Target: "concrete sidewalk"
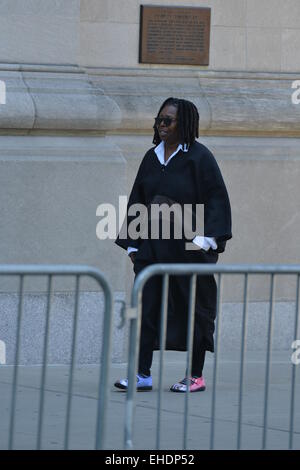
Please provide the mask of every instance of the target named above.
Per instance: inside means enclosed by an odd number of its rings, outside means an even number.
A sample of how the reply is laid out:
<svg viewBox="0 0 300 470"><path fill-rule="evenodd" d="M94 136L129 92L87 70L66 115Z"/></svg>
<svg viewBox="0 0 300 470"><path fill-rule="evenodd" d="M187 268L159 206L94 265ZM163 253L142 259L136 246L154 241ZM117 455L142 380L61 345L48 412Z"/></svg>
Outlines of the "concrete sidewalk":
<svg viewBox="0 0 300 470"><path fill-rule="evenodd" d="M268 404L268 424L267 449L288 449L289 434L292 367L300 368L291 364L291 351L273 351L272 358L271 382ZM237 444L240 356L237 352L228 352L220 359L217 387L215 441L215 449L235 449ZM72 411L69 448L74 449L92 449L94 445L96 421L97 397L99 366L90 365L76 367L72 403ZM264 391L266 352L248 352L245 373L242 424L242 449L260 449L262 445L264 410ZM186 353L165 352L165 368L161 417L161 449L183 449L184 394L172 393L168 388L184 376ZM17 398L14 449L34 449L36 445L41 371L41 366L20 366L19 371L19 384ZM45 399L45 414L42 438L42 449L63 449L69 371L67 366L48 366ZM209 449L211 423L210 419L212 394L213 355L208 352L204 372L207 384L207 391L190 395L188 445L188 449ZM154 353L153 370L154 389L150 392L136 393L134 449L155 449L156 417L158 390L158 353ZM106 449L123 449L123 439L126 393L113 387L114 380L127 376L127 364L112 364L110 376L111 390L108 407ZM1 392L0 413L0 449L7 449L10 412L11 388L13 374L13 366L0 366L0 388ZM300 449L300 402L299 397L300 375L297 369L297 383L295 397L294 449Z"/></svg>

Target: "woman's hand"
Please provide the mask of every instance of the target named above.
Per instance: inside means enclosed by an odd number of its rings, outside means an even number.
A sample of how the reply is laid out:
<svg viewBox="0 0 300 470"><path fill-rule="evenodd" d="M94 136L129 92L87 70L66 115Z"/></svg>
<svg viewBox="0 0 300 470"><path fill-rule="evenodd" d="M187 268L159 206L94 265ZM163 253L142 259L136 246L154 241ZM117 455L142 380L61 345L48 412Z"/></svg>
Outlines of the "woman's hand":
<svg viewBox="0 0 300 470"><path fill-rule="evenodd" d="M133 264L135 262L136 252L131 252L129 255L130 258Z"/></svg>

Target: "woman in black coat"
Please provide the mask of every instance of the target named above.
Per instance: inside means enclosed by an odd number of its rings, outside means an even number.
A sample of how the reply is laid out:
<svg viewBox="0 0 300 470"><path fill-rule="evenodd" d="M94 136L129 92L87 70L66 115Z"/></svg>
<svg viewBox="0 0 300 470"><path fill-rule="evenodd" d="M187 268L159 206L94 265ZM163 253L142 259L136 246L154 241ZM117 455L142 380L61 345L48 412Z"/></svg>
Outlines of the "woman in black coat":
<svg viewBox="0 0 300 470"><path fill-rule="evenodd" d="M165 238L160 229L158 237L151 238L151 216L146 231L141 228L141 236L133 237L129 229L134 217L128 214L124 233L124 226L115 242L127 251L134 265L134 271L136 275L145 267L154 263L217 263L218 254L225 250L226 241L231 238L231 212L229 198L220 170L212 153L202 144L197 141L199 122L199 114L194 104L189 101L181 99L169 98L162 105L155 120L153 142L156 146L147 151L141 163L129 198L128 209L134 204L143 204L149 210L154 203L171 205L176 203L184 208L186 203L190 205L194 218L196 213L196 205L202 204L204 208L204 233L200 233L189 240L184 232L180 238L173 236ZM170 390L176 392L186 392L188 385L191 392L205 390L205 381L202 373L206 350L214 352L214 343L213 339L217 290L216 283L213 275L197 276L194 334L191 377L187 377L172 386ZM142 301L142 315L137 386L138 390L152 390L151 369L153 350L158 349L159 339L160 309L162 280L161 276L154 276L144 286ZM166 349L186 351L189 276L171 276L169 288ZM115 382L116 387L126 390L128 386L127 378ZM186 249L188 241L192 242L193 250Z"/></svg>

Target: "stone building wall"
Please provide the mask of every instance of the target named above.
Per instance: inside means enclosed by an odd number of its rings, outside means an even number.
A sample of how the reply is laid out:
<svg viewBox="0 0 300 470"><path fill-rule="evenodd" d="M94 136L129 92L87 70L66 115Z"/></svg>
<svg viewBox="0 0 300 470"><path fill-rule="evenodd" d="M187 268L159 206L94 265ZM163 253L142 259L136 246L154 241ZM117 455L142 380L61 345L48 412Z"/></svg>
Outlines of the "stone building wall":
<svg viewBox="0 0 300 470"><path fill-rule="evenodd" d="M300 35L300 2L296 0L210 0L202 1L152 0L149 4L211 7L211 38L209 67L138 64L139 7L142 2L137 0L1 0L0 5L0 79L6 83L6 105L0 105L0 210L1 227L0 248L1 263L68 263L91 264L102 270L112 284L118 299L123 299L133 283L131 263L110 240L101 241L96 238L96 207L103 202L116 204L119 195L128 194L139 163L145 152L152 144L153 119L162 101L172 95L193 100L200 111L200 140L213 151L222 170L231 198L233 214L233 238L219 263L299 263L300 243L299 191L300 161L300 105L291 103L292 83L300 78L300 56L298 50ZM268 280L254 279L250 290L251 300L263 302L268 298ZM277 288L278 301L291 302L295 295L295 282L287 278ZM242 281L226 285L225 296L228 302L240 302L242 293ZM126 344L126 335L117 333L114 348L114 359L121 360ZM2 295L14 295L15 287L7 278L1 285ZM38 294L43 291L42 284L28 284L28 291ZM2 326L9 323L10 309L2 307ZM57 289L62 292L73 291L66 282ZM94 286L84 285L83 294L94 292ZM35 357L31 349L30 362ZM255 326L259 329L260 315Z"/></svg>

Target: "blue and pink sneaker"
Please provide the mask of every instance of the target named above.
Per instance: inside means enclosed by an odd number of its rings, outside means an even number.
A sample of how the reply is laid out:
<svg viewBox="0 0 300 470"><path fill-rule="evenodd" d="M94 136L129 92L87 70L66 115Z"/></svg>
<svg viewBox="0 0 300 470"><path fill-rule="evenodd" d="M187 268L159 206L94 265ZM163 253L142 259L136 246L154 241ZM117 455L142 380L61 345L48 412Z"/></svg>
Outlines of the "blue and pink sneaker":
<svg viewBox="0 0 300 470"><path fill-rule="evenodd" d="M136 386L137 391L145 391L152 390L152 376L145 376L137 374L137 388ZM127 390L128 388L128 379L122 379L115 382L114 386L122 390Z"/></svg>
<svg viewBox="0 0 300 470"><path fill-rule="evenodd" d="M189 391L192 392L197 392L204 391L206 387L205 381L203 376L201 377L195 377L185 378L181 381L171 386L170 390L174 392L185 393L187 390L187 385L189 385Z"/></svg>

